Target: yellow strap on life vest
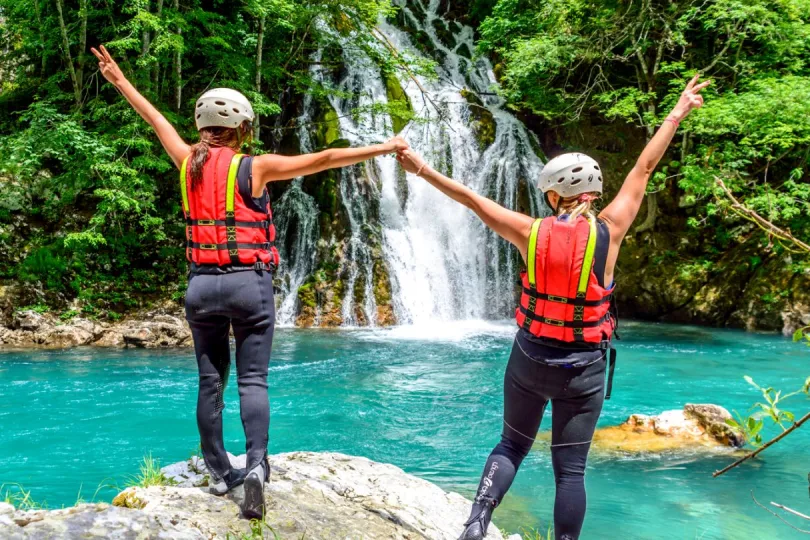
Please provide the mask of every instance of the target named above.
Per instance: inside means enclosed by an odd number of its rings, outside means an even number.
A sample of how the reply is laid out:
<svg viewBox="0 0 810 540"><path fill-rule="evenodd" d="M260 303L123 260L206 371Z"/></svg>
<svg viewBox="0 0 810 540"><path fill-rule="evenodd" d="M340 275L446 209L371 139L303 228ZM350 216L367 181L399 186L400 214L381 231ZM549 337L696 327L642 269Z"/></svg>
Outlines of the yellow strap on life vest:
<svg viewBox="0 0 810 540"><path fill-rule="evenodd" d="M532 226L529 241L527 257L527 273L530 287L535 289L536 281L535 271L536 269L536 252L537 238L542 219L536 219Z"/></svg>
<svg viewBox="0 0 810 540"><path fill-rule="evenodd" d="M597 236L597 227L595 218L591 215L587 213L587 217L589 224L589 233L583 262L581 270L578 288L578 296L583 296L586 294L593 265Z"/></svg>
<svg viewBox="0 0 810 540"><path fill-rule="evenodd" d="M226 214L233 214L235 205L234 201L235 199L236 180L239 167L242 157L243 159L244 154L235 154L232 159L230 165L227 179L226 194Z"/></svg>
<svg viewBox="0 0 810 540"><path fill-rule="evenodd" d="M189 216L189 204L187 174L187 165L189 157L186 157L183 161L181 166L180 175L180 188L182 199L183 209L186 215Z"/></svg>

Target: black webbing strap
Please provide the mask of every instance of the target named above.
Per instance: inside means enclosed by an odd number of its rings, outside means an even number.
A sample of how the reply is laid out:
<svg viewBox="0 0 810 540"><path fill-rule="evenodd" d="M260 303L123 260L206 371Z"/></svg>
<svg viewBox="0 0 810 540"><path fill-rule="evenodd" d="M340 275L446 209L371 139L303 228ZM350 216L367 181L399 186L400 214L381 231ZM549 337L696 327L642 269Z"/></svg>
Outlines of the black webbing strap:
<svg viewBox="0 0 810 540"><path fill-rule="evenodd" d="M189 224L193 226L227 226L227 220L190 220ZM263 221L250 222L240 221L234 221L236 227L247 228L254 228L267 229L269 221Z"/></svg>
<svg viewBox="0 0 810 540"><path fill-rule="evenodd" d="M192 242L191 247L195 249L206 250L230 250L232 245L237 249L260 250L269 249L271 243L233 243L229 242L225 243L211 244ZM245 266L245 263L240 262L237 266Z"/></svg>
<svg viewBox="0 0 810 540"><path fill-rule="evenodd" d="M607 377L607 383L605 396L605 400L609 400L611 396L612 392L613 380L615 368L616 358L616 348L610 347L608 356Z"/></svg>
<svg viewBox="0 0 810 540"><path fill-rule="evenodd" d="M546 318L535 313L521 306L518 308L528 321L529 319L553 326L578 329L598 327L611 318L609 312L598 320L594 321L566 321Z"/></svg>
<svg viewBox="0 0 810 540"><path fill-rule="evenodd" d="M611 301L612 297L612 293L600 300L587 300L583 298L570 298L545 294L537 291L533 289L524 287L522 292L530 298L558 303L569 304L576 306L593 307L597 307L602 305Z"/></svg>

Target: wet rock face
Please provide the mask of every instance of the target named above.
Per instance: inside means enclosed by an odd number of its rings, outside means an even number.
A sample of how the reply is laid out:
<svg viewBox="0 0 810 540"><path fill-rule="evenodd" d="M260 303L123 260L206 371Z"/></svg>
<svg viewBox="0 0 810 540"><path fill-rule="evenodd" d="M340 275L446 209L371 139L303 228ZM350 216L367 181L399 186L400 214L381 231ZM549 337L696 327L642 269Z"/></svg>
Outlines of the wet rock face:
<svg viewBox="0 0 810 540"><path fill-rule="evenodd" d="M267 512L264 525L257 525L270 537L286 539L335 539L339 538L455 540L462 530L471 503L458 494L446 492L431 483L406 474L398 467L340 454L292 453L270 456L271 478L265 489ZM57 511L16 511L8 505L0 505L0 537L25 539L59 537L67 540L82 538L153 538L206 539L239 537L250 532L250 524L239 516L239 504L243 496L243 488L237 488L225 497L215 497L199 486L207 484L204 464L197 458L163 468L164 473L178 483L171 487L129 488L114 499L121 506L99 505L84 505ZM492 525L487 540L501 540L504 536ZM244 456L231 459L235 466L244 466Z"/></svg>
<svg viewBox="0 0 810 540"><path fill-rule="evenodd" d="M669 410L653 416L633 414L622 424L597 430L594 436L594 445L596 449L636 453L701 448L740 447L745 444L743 434L726 424L726 420L731 419L731 415L725 408L711 404L686 404L683 410Z"/></svg>

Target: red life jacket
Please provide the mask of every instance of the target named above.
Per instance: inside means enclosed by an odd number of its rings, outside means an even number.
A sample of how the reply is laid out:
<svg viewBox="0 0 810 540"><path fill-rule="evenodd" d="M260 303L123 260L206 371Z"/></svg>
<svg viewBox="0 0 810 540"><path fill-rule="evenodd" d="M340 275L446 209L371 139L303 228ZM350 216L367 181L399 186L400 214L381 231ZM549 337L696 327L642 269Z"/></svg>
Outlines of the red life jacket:
<svg viewBox="0 0 810 540"><path fill-rule="evenodd" d="M274 245L276 235L269 200L264 211L259 212L246 205L237 185L237 175L243 156L230 148L218 147L209 149L209 155L203 167L202 181L193 189L187 165L188 157L182 162L180 178L183 209L187 224L186 231L186 255L188 260L199 265L237 266L254 265L273 270L279 265L279 255Z"/></svg>
<svg viewBox="0 0 810 540"><path fill-rule="evenodd" d="M535 336L569 342L600 343L610 339L615 327L609 309L613 290L601 286L593 270L597 236L596 220L591 216L585 217L580 215L573 222L561 220L554 216L536 220L532 227L527 255L528 259L527 271L522 274L523 292L516 313L517 324Z"/></svg>

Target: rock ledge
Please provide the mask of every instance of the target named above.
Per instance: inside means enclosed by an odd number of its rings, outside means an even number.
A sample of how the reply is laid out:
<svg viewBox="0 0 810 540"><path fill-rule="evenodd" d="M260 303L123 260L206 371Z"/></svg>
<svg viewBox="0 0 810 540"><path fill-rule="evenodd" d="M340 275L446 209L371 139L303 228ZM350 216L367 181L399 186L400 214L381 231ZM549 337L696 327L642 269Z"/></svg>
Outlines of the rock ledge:
<svg viewBox="0 0 810 540"><path fill-rule="evenodd" d="M265 490L268 507L263 531L266 538L297 539L336 539L455 540L463 527L471 503L457 493L448 493L431 483L407 474L395 466L341 454L299 452L269 456L271 479ZM16 510L9 505L0 503L0 537L7 539L63 538L69 540L83 538L158 539L190 539L241 538L251 532L249 523L239 517L239 503L244 494L241 486L225 497L216 497L207 493L207 477L204 464L197 458L163 468L164 474L178 483L172 487L129 488L116 497L113 504L85 504L61 510ZM505 537L492 525L487 540L501 540ZM244 466L244 456L232 459L235 466Z"/></svg>

